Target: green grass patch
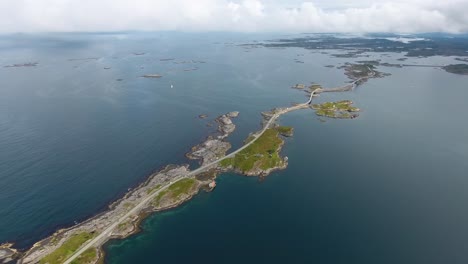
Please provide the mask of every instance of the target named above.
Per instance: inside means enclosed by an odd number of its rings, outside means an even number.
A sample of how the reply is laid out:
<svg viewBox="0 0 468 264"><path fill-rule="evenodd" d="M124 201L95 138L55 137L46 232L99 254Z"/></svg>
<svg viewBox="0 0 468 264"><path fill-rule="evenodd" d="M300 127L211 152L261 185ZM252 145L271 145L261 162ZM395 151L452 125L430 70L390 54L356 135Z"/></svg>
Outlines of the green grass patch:
<svg viewBox="0 0 468 264"><path fill-rule="evenodd" d="M342 118L351 118L351 114L347 112L344 112L337 115L339 116L337 117Z"/></svg>
<svg viewBox="0 0 468 264"><path fill-rule="evenodd" d="M81 246L87 241L93 238L96 234L85 232L77 234L72 236L64 243L58 248L54 251L39 261L42 264L48 263L49 264L60 264L64 262L68 258Z"/></svg>
<svg viewBox="0 0 468 264"><path fill-rule="evenodd" d="M280 127L276 127L276 130L281 134L287 134L291 133L293 129L292 127L284 126L278 126Z"/></svg>
<svg viewBox="0 0 468 264"><path fill-rule="evenodd" d="M232 158L227 158L219 162L220 166L225 167L225 168L231 166L233 164L233 160L235 159Z"/></svg>
<svg viewBox="0 0 468 264"><path fill-rule="evenodd" d="M74 264L78 264L93 263L97 256L97 253L95 248L90 248L85 251L73 261L70 263Z"/></svg>
<svg viewBox="0 0 468 264"><path fill-rule="evenodd" d="M231 165L236 168L243 172L249 171L255 167L253 166L258 166L263 169L267 169L279 165L282 161L277 152L280 145L282 141L279 137L279 133L276 129L270 128L265 131L257 140L245 149L238 153L232 158L228 159L223 165Z"/></svg>
<svg viewBox="0 0 468 264"><path fill-rule="evenodd" d="M162 191L153 199L152 204L155 206L159 205L159 203L161 199L168 191L169 190L164 190Z"/></svg>
<svg viewBox="0 0 468 264"><path fill-rule="evenodd" d="M153 193L160 188L161 188L161 184L159 184L155 186L146 190L146 193L149 194Z"/></svg>
<svg viewBox="0 0 468 264"><path fill-rule="evenodd" d="M181 195L189 192L189 190L193 187L196 182L196 180L192 178L186 178L178 181L169 186L168 189L170 191L173 198L177 198Z"/></svg>
<svg viewBox="0 0 468 264"><path fill-rule="evenodd" d="M155 197L153 201L153 205L158 206L160 202L160 201L164 196L169 195L171 199L175 199L179 198L182 194L187 194L190 190L196 183L196 180L192 178L186 178L178 181L172 184L166 189L162 191Z"/></svg>
<svg viewBox="0 0 468 264"><path fill-rule="evenodd" d="M341 100L343 101L331 102L327 102L320 104L314 104L312 108L316 110L316 115L321 116L332 118L353 118L357 117L357 114L350 114L350 112L359 112L360 110L359 108L355 107L352 106L353 102L349 100Z"/></svg>
<svg viewBox="0 0 468 264"><path fill-rule="evenodd" d="M331 118L335 118L336 116L335 111L332 110L320 109L316 111L316 115L321 116L329 117Z"/></svg>

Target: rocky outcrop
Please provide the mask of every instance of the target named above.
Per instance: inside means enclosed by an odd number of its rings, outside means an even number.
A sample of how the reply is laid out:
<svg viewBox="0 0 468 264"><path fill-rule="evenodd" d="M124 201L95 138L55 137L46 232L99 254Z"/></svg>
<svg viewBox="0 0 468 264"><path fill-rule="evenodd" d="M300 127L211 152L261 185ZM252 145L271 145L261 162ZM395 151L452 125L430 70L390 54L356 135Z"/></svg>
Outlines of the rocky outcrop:
<svg viewBox="0 0 468 264"><path fill-rule="evenodd" d="M13 260L13 259L18 252L14 249L11 249L12 244L8 243L4 244L1 244L0 247L0 263L7 263Z"/></svg>
<svg viewBox="0 0 468 264"><path fill-rule="evenodd" d="M227 137L235 130L235 126L230 118L236 118L239 114L239 112L231 112L220 116L216 120L218 125L218 129L217 129L220 134L216 136L209 136L205 141L198 145L192 147L191 151L186 154L187 158L195 160L200 160L200 163L203 165L216 160L226 155L226 152L231 148L231 144L223 139Z"/></svg>
<svg viewBox="0 0 468 264"><path fill-rule="evenodd" d="M225 138L235 130L235 126L232 121L231 119L237 117L240 113L236 111L219 116L220 117L216 118L216 122L219 124L218 129L218 130L221 134L222 135L218 136L219 139L223 139Z"/></svg>

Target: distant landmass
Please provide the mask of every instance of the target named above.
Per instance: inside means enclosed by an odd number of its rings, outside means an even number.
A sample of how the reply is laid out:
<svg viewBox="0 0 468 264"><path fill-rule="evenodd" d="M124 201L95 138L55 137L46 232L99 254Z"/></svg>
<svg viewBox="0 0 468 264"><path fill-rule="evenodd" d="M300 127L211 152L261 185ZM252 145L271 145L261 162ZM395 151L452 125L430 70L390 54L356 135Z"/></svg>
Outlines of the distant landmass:
<svg viewBox="0 0 468 264"><path fill-rule="evenodd" d="M280 48L291 47L299 47L307 49L329 50L331 49L348 51L344 54L334 54L335 57L357 57L365 52L406 52L405 56L410 57L451 56L459 56L468 57L468 37L456 37L444 35L432 34L415 35L403 37L391 34L370 34L367 38L357 37L343 37L333 34L314 34L300 38L280 39L272 40L263 44L266 47L275 47Z"/></svg>
<svg viewBox="0 0 468 264"><path fill-rule="evenodd" d="M442 67L444 70L451 73L464 75L468 75L468 64L453 64Z"/></svg>

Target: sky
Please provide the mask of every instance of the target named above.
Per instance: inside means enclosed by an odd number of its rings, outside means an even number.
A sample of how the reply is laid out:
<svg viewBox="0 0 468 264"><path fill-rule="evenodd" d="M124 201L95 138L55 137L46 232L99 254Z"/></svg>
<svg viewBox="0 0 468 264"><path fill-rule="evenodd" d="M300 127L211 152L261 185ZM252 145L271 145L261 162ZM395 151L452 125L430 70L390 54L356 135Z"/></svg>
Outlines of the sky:
<svg viewBox="0 0 468 264"><path fill-rule="evenodd" d="M300 0L0 0L0 33L31 32L80 32L125 31L131 30L144 31L222 31L245 32L345 32L350 33L383 32L412 33L431 32L468 33L468 0L312 0L308 1Z"/></svg>

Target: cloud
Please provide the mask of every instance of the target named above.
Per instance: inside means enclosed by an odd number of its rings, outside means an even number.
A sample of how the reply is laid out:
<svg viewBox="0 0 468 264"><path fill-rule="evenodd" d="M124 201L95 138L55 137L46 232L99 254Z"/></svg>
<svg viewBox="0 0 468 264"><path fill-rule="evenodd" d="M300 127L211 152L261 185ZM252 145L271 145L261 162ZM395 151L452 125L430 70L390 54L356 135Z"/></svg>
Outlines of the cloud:
<svg viewBox="0 0 468 264"><path fill-rule="evenodd" d="M351 0L319 0L308 2L297 0L284 1L276 0L196 0L43 0L0 0L0 32L54 32L148 30L215 31L261 32L265 31L278 32L432 32L438 31L456 33L468 32L468 0L395 0L391 1Z"/></svg>

